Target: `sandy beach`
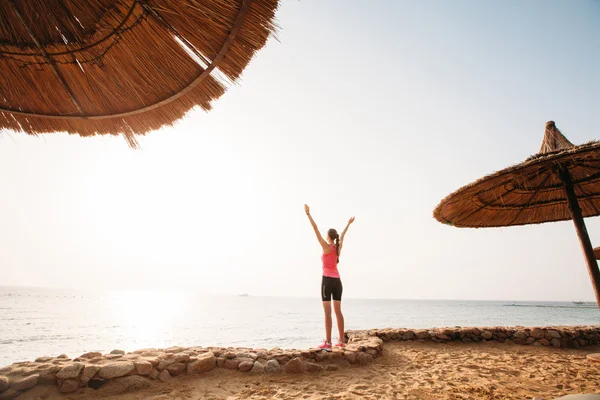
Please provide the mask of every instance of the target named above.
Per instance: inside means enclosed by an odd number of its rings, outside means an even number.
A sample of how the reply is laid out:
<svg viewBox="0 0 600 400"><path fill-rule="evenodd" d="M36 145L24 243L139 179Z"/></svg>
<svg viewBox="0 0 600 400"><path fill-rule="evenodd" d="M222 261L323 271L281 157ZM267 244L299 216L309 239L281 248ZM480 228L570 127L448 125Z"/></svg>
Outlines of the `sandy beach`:
<svg viewBox="0 0 600 400"><path fill-rule="evenodd" d="M115 394L117 388L107 385L99 389L83 388L76 394L59 394L56 387L42 386L33 389L19 398L26 399L64 400L105 399L128 400L213 399L428 399L530 399L535 397L550 399L568 394L600 392L600 363L592 363L585 358L587 354L600 351L600 347L588 347L584 349L562 349L494 343L478 344L449 343L389 342L384 345L384 354L366 366L350 365L341 367L337 370L297 375L283 374L255 375L217 368L203 375L181 376L162 383L158 381L148 382L145 388L126 394Z"/></svg>

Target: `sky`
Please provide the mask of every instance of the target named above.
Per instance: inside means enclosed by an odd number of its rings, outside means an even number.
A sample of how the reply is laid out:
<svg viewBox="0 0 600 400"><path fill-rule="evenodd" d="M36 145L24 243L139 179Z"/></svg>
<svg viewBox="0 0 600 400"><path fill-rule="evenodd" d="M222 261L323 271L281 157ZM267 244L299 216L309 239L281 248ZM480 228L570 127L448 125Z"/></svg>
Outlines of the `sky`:
<svg viewBox="0 0 600 400"><path fill-rule="evenodd" d="M320 248L302 207L307 202L322 233L331 227L341 230L351 215L357 219L348 232L339 266L346 298L369 298L592 301L595 297L572 222L505 228L471 229L444 226L431 217L434 208L446 195L480 177L522 161L540 148L546 121L552 120L575 145L600 138L596 123L600 102L600 0L402 1L283 0L276 17L281 29L256 56L242 76L213 106L213 111L193 110L175 126L140 137L141 150L131 150L121 137L82 138L64 133L34 137L8 131L0 132L0 281L2 285L90 289L149 289L190 290L202 294L238 294L309 297L319 296L321 275ZM596 217L585 220L593 243L600 243L600 224Z"/></svg>

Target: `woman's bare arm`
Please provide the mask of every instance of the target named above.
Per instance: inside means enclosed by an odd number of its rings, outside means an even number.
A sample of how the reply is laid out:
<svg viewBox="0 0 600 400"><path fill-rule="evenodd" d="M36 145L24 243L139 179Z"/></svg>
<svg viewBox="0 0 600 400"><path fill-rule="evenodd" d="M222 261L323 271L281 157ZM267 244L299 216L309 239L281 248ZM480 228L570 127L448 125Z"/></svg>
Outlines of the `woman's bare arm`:
<svg viewBox="0 0 600 400"><path fill-rule="evenodd" d="M340 253L341 254L344 238L351 224L354 222L355 218L356 217L351 217L348 222L340 237L339 245L338 250L338 257Z"/></svg>
<svg viewBox="0 0 600 400"><path fill-rule="evenodd" d="M308 205L305 204L304 207L306 213L313 228L317 238L325 254L330 253L331 249L328 245L328 243L323 239L317 226L310 213L310 209Z"/></svg>

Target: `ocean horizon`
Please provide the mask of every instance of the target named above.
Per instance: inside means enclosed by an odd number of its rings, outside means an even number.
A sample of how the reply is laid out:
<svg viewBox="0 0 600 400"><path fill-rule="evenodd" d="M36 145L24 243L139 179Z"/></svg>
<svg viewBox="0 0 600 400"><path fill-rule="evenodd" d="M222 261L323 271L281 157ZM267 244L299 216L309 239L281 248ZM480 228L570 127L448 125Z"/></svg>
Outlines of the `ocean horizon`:
<svg viewBox="0 0 600 400"><path fill-rule="evenodd" d="M114 349L132 351L142 348L163 348L173 346L222 346L264 348L309 348L319 344L324 337L322 305L319 298L284 297L225 295L199 295L188 291L162 290L84 290L19 287L0 287L0 366L44 356L56 356L63 353L74 358L87 351L109 352ZM466 326L521 326L600 325L600 309L593 303L575 299L571 302L502 300L446 300L368 299L346 298L342 301L347 330L355 330L381 328L424 328Z"/></svg>

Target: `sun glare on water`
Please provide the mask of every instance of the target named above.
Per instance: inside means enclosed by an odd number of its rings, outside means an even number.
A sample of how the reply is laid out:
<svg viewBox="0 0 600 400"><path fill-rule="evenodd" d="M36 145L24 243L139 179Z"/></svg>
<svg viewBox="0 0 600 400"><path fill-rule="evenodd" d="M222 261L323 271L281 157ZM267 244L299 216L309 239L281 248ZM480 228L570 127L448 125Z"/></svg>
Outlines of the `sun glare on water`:
<svg viewBox="0 0 600 400"><path fill-rule="evenodd" d="M111 306L114 318L118 323L118 327L121 331L122 337L121 344L126 350L131 351L141 348L150 348L167 347L174 342L172 336L177 321L185 314L186 295L182 292L172 291L128 290L115 292L112 298Z"/></svg>

